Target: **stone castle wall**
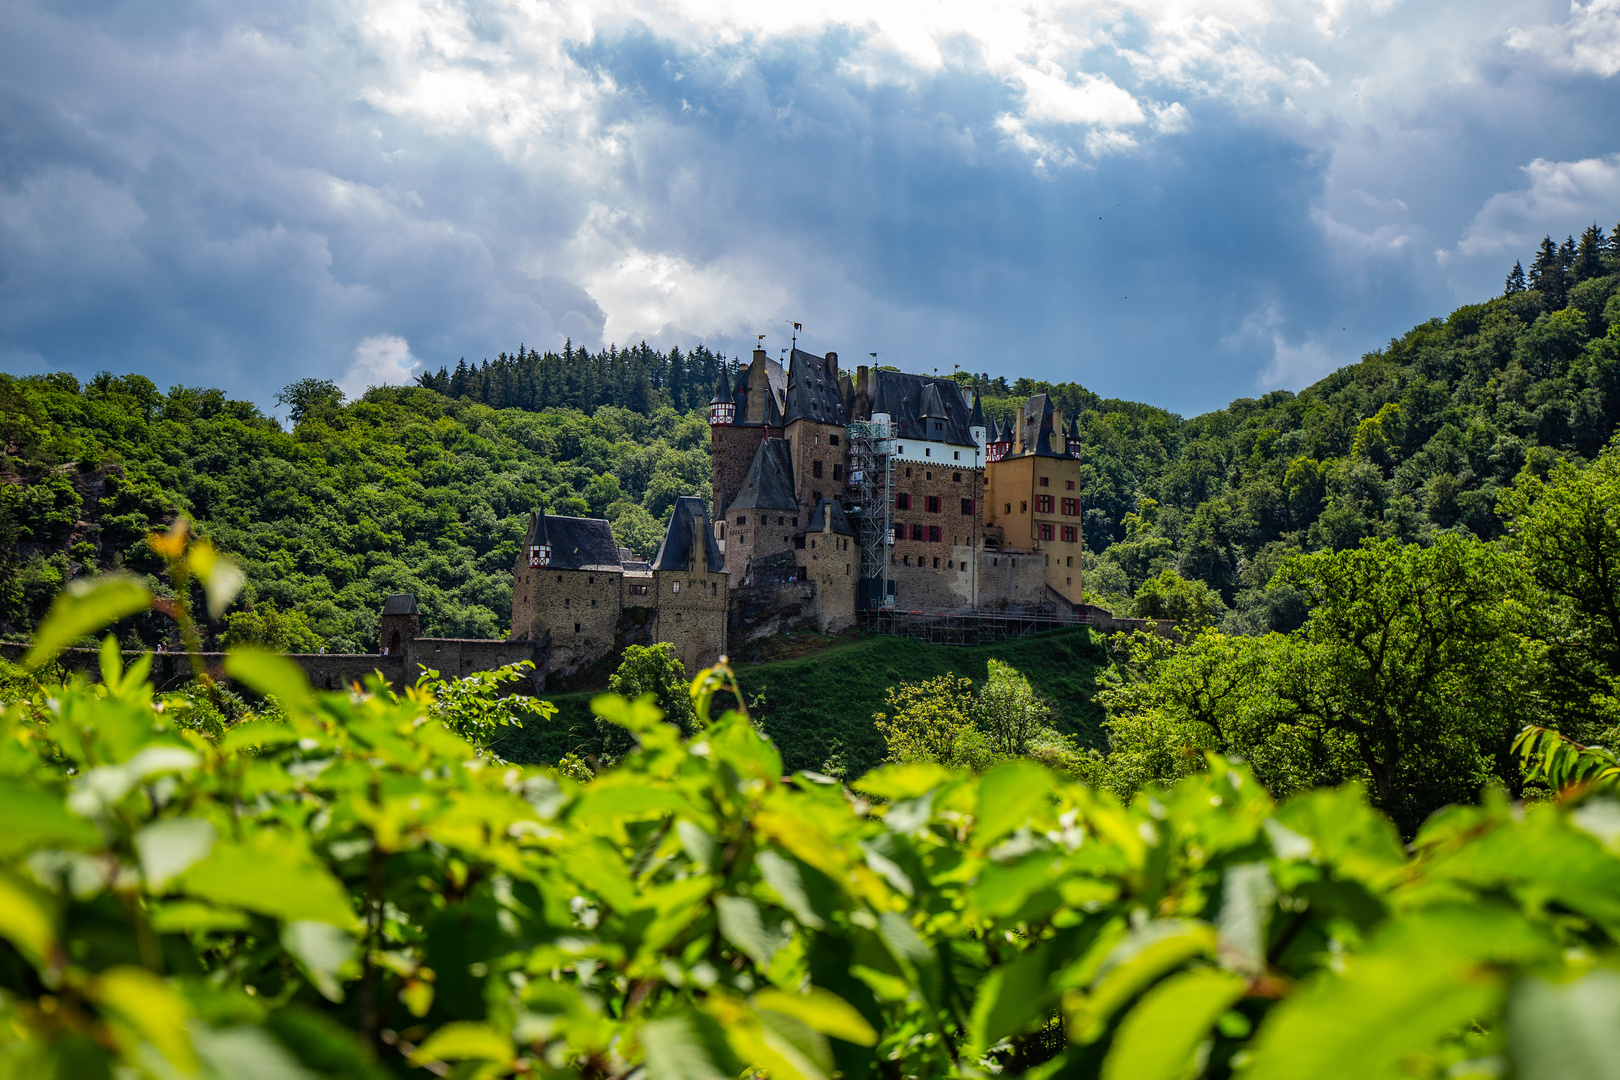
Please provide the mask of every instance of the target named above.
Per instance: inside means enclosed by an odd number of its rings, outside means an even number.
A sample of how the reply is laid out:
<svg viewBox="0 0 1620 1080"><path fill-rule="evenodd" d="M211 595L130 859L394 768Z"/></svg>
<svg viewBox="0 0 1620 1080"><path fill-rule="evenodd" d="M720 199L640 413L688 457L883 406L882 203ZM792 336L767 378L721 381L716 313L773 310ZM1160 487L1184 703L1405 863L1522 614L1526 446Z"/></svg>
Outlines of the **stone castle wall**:
<svg viewBox="0 0 1620 1080"><path fill-rule="evenodd" d="M671 642L689 674L717 662L726 647L728 592L726 574L697 571L654 571L653 577L657 598L654 638L657 642Z"/></svg>
<svg viewBox="0 0 1620 1080"><path fill-rule="evenodd" d="M545 673L571 674L601 658L615 647L620 614L624 607L624 574L616 572L538 568L520 572L529 582L515 586L513 637L531 642L545 651ZM517 589L523 589L523 623L518 622ZM637 577L636 584L648 583L649 579Z"/></svg>

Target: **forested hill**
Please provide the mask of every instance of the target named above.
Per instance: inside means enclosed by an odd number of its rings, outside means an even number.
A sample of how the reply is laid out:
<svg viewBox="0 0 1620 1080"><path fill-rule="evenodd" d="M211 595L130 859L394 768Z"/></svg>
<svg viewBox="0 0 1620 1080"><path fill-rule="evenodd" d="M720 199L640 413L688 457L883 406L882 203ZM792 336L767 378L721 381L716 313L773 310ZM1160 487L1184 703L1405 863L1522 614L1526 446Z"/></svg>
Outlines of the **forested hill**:
<svg viewBox="0 0 1620 1080"><path fill-rule="evenodd" d="M708 427L703 417L659 406L648 416L617 407L537 413L454 400L423 387L375 389L347 405L329 384L303 383L289 389L296 424L290 433L249 403L229 400L219 391L174 388L164 395L145 377L103 375L82 386L69 374L0 380L0 633L25 633L66 579L114 566L155 574L162 566L143 540L149 530L184 512L248 569L248 586L242 603L261 624L240 629L291 648L370 649L376 646L377 610L387 593L411 590L422 600L426 632L444 636L503 637L509 628L512 565L531 509L609 516L621 544L650 556L676 496L709 491ZM160 624L153 616L138 629L152 645Z"/></svg>
<svg viewBox="0 0 1620 1080"><path fill-rule="evenodd" d="M1029 393L1048 392L1065 408L1080 408L1085 477L1084 526L1090 548L1085 586L1107 606L1147 614L1202 615L1240 633L1291 628L1304 614L1287 591L1263 588L1289 551L1352 547L1369 535L1426 543L1443 530L1466 530L1486 539L1502 534L1498 495L1524 467L1543 472L1557 456L1588 460L1614 435L1620 412L1620 246L1595 226L1561 245L1545 239L1527 274L1515 263L1502 295L1424 324L1298 394L1279 391L1185 421L1143 405L1104 401L1075 384L987 383L990 410L1005 416Z"/></svg>
<svg viewBox="0 0 1620 1080"><path fill-rule="evenodd" d="M709 492L708 434L702 411L722 358L703 347L661 353L644 345L589 353L566 343L560 353L517 352L424 375L416 387L375 389L347 404L332 384L307 379L284 390L293 430L216 390L175 387L165 394L141 375L102 375L83 385L65 373L0 381L0 634L26 633L64 580L104 567L158 568L142 537L181 512L246 563L255 615L293 647L372 648L381 597L405 589L422 598L429 633L476 637L505 633L511 608L509 570L530 508L608 516L622 545L650 555L676 495ZM1030 393L1045 392L1079 418L1084 446L1087 591L1115 610L1216 621L1240 633L1293 627L1304 613L1296 596L1263 587L1290 551L1350 547L1369 535L1425 542L1446 529L1498 536L1497 496L1524 467L1540 471L1557 457L1589 458L1613 436L1620 412L1620 248L1595 227L1561 245L1545 240L1527 273L1516 263L1502 296L1426 323L1298 394L1276 392L1187 420L1149 405L1103 399L1081 386L958 374L983 394L989 414L1006 419Z"/></svg>

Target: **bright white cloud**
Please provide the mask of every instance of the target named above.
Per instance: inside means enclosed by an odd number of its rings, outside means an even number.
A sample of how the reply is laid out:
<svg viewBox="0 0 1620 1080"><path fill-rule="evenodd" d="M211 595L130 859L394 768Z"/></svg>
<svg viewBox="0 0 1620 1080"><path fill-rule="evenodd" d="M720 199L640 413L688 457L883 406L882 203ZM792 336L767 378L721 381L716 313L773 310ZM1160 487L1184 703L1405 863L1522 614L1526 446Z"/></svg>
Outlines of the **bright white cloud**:
<svg viewBox="0 0 1620 1080"><path fill-rule="evenodd" d="M1620 0L1593 0L1583 4L1572 1L1569 21L1559 25L1534 26L1527 29L1515 27L1508 32L1505 43L1511 48L1536 54L1556 65L1578 73L1591 73L1606 77L1620 73Z"/></svg>
<svg viewBox="0 0 1620 1080"><path fill-rule="evenodd" d="M1620 152L1601 157L1558 163L1538 158L1522 168L1529 185L1517 191L1498 193L1486 201L1464 232L1457 250L1467 256L1527 251L1543 236L1578 229L1578 224L1592 219L1607 227L1620 211Z"/></svg>
<svg viewBox="0 0 1620 1080"><path fill-rule="evenodd" d="M423 365L411 352L407 340L397 335L375 335L362 340L355 349L353 361L337 383L349 399L359 398L370 387L408 384Z"/></svg>

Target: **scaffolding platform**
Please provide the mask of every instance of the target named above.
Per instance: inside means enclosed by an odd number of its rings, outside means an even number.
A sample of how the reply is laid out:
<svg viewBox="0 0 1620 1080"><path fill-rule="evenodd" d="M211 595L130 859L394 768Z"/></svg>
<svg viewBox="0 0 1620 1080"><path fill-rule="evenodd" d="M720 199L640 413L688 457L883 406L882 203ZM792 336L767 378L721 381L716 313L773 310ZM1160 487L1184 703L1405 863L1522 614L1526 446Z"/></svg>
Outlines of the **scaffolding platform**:
<svg viewBox="0 0 1620 1080"><path fill-rule="evenodd" d="M942 610L879 608L859 612L861 627L870 632L913 638L936 644L955 645L979 645L1032 635L1060 628L1089 625L1090 621L1086 613L1062 613L1052 609L1037 608L997 610L953 609Z"/></svg>

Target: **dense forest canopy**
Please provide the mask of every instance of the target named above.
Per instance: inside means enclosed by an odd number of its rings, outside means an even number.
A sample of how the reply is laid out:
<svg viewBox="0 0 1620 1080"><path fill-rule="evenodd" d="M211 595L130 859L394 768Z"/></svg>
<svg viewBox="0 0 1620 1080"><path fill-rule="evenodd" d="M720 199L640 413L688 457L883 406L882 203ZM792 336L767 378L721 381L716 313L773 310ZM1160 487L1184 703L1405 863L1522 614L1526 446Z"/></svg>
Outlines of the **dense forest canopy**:
<svg viewBox="0 0 1620 1080"><path fill-rule="evenodd" d="M25 632L63 581L101 567L156 568L141 537L180 512L245 560L251 586L242 603L291 621L283 636L304 647L373 648L376 607L385 593L407 588L423 599L429 632L459 636L503 634L511 611L508 570L528 510L607 515L621 544L646 556L655 549L675 496L709 493L708 439L702 409L725 358L702 346L661 352L644 344L589 352L566 342L559 352L516 351L423 374L415 387L374 388L352 403L325 380L301 380L282 391L291 429L217 390L177 386L164 393L140 375L101 375L83 385L66 373L0 380L0 630ZM1290 552L1350 549L1369 536L1430 544L1444 532L1502 536L1501 496L1525 468L1543 476L1555 459L1591 460L1620 422L1620 243L1595 225L1561 244L1546 238L1526 271L1516 263L1500 296L1428 322L1297 394L1281 390L1188 420L1146 404L1104 399L1080 385L957 373L982 395L989 416L1006 420L1031 393L1047 393L1081 427L1088 593L1111 609L1215 623L1234 633L1294 628L1305 616L1299 596L1265 588Z"/></svg>
<svg viewBox="0 0 1620 1080"><path fill-rule="evenodd" d="M411 590L421 599L428 633L467 637L504 636L510 623L512 565L531 509L608 516L620 544L646 556L654 553L675 498L709 491L708 429L704 418L661 405L645 415L612 405L593 409L499 410L420 387L372 389L352 404L318 384L294 384L284 395L298 419L290 433L251 404L208 390L174 387L165 395L142 376L100 376L86 384L61 373L24 379L0 376L0 435L5 447L0 502L0 620L18 632L33 624L66 579L117 566L152 575L159 567L144 537L179 512L243 562L250 583L241 605L299 614L289 645L343 651L375 648L377 610L387 593Z"/></svg>

